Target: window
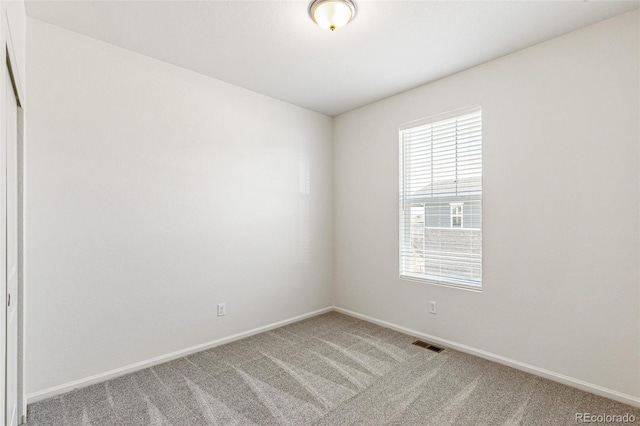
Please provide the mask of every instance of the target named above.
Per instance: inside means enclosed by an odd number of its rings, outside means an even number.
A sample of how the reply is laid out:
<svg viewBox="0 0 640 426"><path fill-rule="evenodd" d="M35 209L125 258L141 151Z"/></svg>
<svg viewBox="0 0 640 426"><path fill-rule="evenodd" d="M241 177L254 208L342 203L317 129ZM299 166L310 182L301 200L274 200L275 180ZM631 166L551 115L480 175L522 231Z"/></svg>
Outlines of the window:
<svg viewBox="0 0 640 426"><path fill-rule="evenodd" d="M480 289L482 284L482 123L480 106L476 106L406 124L400 130L400 277L455 286Z"/></svg>
<svg viewBox="0 0 640 426"><path fill-rule="evenodd" d="M450 219L451 217L450 226L452 228L462 228L463 214L463 203L450 203L450 212L451 210Z"/></svg>

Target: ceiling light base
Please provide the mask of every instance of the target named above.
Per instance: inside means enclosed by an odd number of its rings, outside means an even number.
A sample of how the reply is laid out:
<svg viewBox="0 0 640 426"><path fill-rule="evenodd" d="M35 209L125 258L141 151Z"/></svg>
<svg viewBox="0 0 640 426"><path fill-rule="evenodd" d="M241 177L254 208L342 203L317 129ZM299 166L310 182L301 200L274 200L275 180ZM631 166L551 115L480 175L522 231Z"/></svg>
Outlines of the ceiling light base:
<svg viewBox="0 0 640 426"><path fill-rule="evenodd" d="M332 32L346 25L355 18L357 11L357 7L355 1L351 0L314 0L309 4L308 13L312 20L318 24L321 28L326 29Z"/></svg>

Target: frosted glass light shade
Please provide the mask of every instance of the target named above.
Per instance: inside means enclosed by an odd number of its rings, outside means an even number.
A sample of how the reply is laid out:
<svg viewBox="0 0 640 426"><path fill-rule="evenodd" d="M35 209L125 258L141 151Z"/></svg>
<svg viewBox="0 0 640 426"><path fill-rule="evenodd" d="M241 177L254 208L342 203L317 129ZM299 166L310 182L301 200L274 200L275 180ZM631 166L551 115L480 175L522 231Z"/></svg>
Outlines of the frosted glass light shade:
<svg viewBox="0 0 640 426"><path fill-rule="evenodd" d="M355 17L357 10L355 3L351 0L313 0L309 6L309 14L314 21L322 28L333 31L346 25Z"/></svg>

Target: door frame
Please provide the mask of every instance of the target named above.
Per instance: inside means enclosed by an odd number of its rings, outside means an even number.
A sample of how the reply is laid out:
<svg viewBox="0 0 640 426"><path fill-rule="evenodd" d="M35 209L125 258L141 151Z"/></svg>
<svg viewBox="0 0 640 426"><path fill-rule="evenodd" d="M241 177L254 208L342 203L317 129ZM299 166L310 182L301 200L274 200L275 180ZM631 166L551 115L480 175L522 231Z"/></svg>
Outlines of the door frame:
<svg viewBox="0 0 640 426"><path fill-rule="evenodd" d="M18 302L18 355L18 382L18 411L17 416L19 425L26 422L27 406L25 390L25 302L23 256L24 245L23 240L24 208L24 158L25 134L25 117L24 102L25 98L22 81L17 64L13 40L6 8L3 4L0 10L1 18L0 27L0 48L2 52L2 65L7 67L16 96L18 111L17 136L18 176L17 200L18 216L18 292L17 296ZM0 97L0 135L6 128L6 97L3 93ZM0 314L6 316L7 307L6 294L0 291ZM5 80L7 73L0 73L0 87L5 88L7 83ZM0 330L0 339L6 340L6 330ZM6 197L6 188L0 188L0 197ZM6 414L2 413L4 418Z"/></svg>

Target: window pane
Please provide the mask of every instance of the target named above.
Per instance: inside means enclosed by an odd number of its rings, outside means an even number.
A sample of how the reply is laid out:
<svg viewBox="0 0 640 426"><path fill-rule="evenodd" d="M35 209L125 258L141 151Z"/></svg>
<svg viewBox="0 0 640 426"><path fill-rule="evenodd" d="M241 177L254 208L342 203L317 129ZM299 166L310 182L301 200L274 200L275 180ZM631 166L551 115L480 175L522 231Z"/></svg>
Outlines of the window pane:
<svg viewBox="0 0 640 426"><path fill-rule="evenodd" d="M482 281L482 127L480 107L445 119L423 120L420 124L400 130L401 156L400 199L400 273L401 277L479 288Z"/></svg>

